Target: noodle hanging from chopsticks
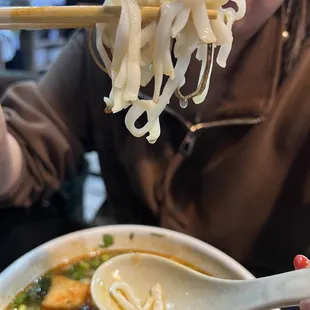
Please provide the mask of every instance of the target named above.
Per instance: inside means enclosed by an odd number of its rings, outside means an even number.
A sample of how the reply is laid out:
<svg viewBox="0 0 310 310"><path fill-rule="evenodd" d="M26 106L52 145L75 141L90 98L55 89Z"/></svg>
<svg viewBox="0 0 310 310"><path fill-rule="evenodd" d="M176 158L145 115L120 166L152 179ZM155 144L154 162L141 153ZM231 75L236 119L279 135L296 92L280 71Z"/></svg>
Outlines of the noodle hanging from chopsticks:
<svg viewBox="0 0 310 310"><path fill-rule="evenodd" d="M97 65L112 78L112 89L109 96L103 99L107 106L107 111L115 113L128 108L125 120L126 126L133 136L138 137L145 136L150 143L155 143L160 135L160 126L159 117L174 94L183 103L192 100L198 105L205 100L209 87L214 59L215 47L219 48L216 61L219 66L225 67L233 43L232 26L235 21L241 19L245 15L246 7L245 0L234 0L237 6L237 10L222 7L229 1L225 0L109 0L103 5L121 5L122 9L118 25L96 24L96 47L104 66L99 62L90 44L89 48L92 56ZM185 75L190 64L192 54L196 51L196 57L201 63L201 70L196 91L187 95L183 95L180 90L185 83ZM161 6L160 20L146 24L142 24L140 6ZM154 90L152 100L143 100L139 98L139 88L148 85L154 78ZM145 112L147 116L147 123L141 128L136 127L136 122ZM208 16L208 9L217 9L219 18L211 21ZM177 61L174 67L172 60L172 52ZM168 81L163 85L165 75L169 77ZM91 38L94 27L89 30ZM108 49L112 55L110 59ZM174 48L172 41L175 40Z"/></svg>

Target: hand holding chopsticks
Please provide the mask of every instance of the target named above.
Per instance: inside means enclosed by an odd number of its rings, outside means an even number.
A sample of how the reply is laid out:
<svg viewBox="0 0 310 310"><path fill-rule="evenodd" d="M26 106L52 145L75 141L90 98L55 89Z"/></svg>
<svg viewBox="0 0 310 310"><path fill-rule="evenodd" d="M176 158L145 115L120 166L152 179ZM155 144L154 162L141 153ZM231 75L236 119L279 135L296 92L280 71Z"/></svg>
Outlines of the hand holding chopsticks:
<svg viewBox="0 0 310 310"><path fill-rule="evenodd" d="M121 6L44 6L42 7L0 7L0 29L46 29L77 28L87 28L96 23L117 23L120 17L121 11ZM160 13L160 7L141 7L142 20L145 22L154 20L158 18ZM217 19L217 10L208 10L209 19Z"/></svg>

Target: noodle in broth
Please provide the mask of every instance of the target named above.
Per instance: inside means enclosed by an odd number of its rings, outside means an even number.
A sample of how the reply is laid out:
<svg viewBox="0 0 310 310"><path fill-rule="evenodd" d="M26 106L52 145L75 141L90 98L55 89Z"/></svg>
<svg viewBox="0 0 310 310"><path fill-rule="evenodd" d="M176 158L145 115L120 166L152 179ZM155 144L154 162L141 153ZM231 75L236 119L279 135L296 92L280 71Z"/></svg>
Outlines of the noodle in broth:
<svg viewBox="0 0 310 310"><path fill-rule="evenodd" d="M176 257L152 251L124 249L125 250L108 250L93 252L88 255L81 257L75 259L66 264L59 266L43 275L38 277L35 281L16 296L6 310L65 310L98 310L91 299L90 292L90 282L94 273L99 266L113 257L121 254L133 252L154 254L168 258L182 264L199 272L206 274L204 271L191 264ZM165 309L163 293L160 283L151 288L151 293L143 305L135 297L131 289L126 283L120 282L116 282L111 288L111 292L116 302L120 305L123 299L124 306L119 308L125 310L129 309L154 310ZM122 295L128 297L122 299Z"/></svg>

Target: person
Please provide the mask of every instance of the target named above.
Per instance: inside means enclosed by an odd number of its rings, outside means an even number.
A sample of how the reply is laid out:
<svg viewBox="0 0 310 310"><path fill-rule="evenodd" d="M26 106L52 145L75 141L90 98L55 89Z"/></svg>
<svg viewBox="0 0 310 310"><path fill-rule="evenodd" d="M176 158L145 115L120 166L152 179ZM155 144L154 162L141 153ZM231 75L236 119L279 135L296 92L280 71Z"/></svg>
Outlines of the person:
<svg viewBox="0 0 310 310"><path fill-rule="evenodd" d="M234 45L225 70L215 66L208 97L202 105L189 104L184 110L174 98L161 117L162 134L153 146L144 139L131 136L124 124L124 113L104 114L103 97L108 95L111 87L110 80L93 61L87 47L88 38L86 30L76 33L51 69L38 83L28 82L19 83L9 88L2 100L3 117L1 130L0 183L1 207L16 206L30 207L35 201L48 200L63 182L75 177L84 153L93 150L98 152L108 197L100 211L106 218L106 223L137 223L163 226L194 236L219 248L243 264L257 276L268 275L292 269L291 259L298 253L310 255L310 228L308 221L310 214L309 170L310 84L310 41L307 34L308 22L307 0L294 1L270 0L247 0L247 14L234 28ZM198 69L194 63L189 69L185 93L194 85ZM151 92L146 87L142 92L147 96Z"/></svg>

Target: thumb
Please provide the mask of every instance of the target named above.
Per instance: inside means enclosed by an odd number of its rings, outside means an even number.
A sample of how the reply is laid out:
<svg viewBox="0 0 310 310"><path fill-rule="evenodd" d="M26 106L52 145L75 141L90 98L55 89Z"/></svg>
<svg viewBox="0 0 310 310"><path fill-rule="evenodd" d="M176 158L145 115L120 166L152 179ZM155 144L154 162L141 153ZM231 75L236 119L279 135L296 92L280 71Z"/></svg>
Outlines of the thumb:
<svg viewBox="0 0 310 310"><path fill-rule="evenodd" d="M310 300L305 300L301 302L299 306L300 308L300 310L310 310Z"/></svg>
<svg viewBox="0 0 310 310"><path fill-rule="evenodd" d="M294 266L296 270L300 269L309 268L310 266L310 262L308 258L306 256L302 255L298 255L296 256L295 257L293 262L294 264Z"/></svg>
<svg viewBox="0 0 310 310"><path fill-rule="evenodd" d="M302 255L297 255L294 259L294 266L296 270L300 269L309 268L310 266L310 262L308 258ZM309 299L301 301L300 306L299 304L300 310L310 310L310 300ZM310 288L309 289L310 291Z"/></svg>

